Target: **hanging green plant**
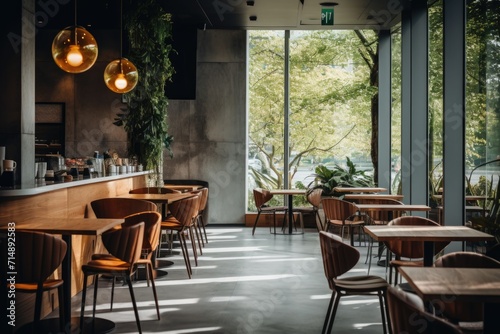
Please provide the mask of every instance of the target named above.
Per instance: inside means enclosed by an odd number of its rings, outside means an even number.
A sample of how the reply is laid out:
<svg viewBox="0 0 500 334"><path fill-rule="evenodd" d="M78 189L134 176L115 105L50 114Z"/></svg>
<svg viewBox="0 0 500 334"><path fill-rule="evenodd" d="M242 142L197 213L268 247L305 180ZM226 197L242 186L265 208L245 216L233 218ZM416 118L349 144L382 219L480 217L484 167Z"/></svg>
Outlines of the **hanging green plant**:
<svg viewBox="0 0 500 334"><path fill-rule="evenodd" d="M170 145L173 139L168 135L167 112L168 100L166 96L164 87L167 81L171 79L174 72L169 56L173 50L171 45L172 29L171 15L165 12L156 0L147 0L139 1L129 0L124 18L125 28L128 35L129 43L128 57L137 67L139 74L139 80L136 89L124 95L128 107L125 112L118 114L114 124L124 127L128 135L128 152L130 156L136 156L141 163L148 169L152 170L162 175L163 149L168 148L171 156Z"/></svg>

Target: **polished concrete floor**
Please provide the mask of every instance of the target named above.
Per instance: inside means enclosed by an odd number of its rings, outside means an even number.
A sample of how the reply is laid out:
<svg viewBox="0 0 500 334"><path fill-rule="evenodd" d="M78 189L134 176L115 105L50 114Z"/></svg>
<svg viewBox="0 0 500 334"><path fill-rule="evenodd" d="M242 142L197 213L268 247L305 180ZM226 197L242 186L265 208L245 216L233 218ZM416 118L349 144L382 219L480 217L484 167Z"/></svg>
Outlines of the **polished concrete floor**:
<svg viewBox="0 0 500 334"><path fill-rule="evenodd" d="M317 230L306 230L306 234L292 235L272 235L267 228L258 228L253 237L250 228L240 227L211 227L207 229L209 241L205 246L197 267L193 266L193 279L188 279L182 256L175 248L173 254L160 259L174 261L172 266L161 268L169 273L165 276L157 279L156 284L160 301L161 320L157 320L151 288L143 281L134 282L134 290L138 304L143 333L240 333L244 334L287 333L320 333L331 293L324 275ZM333 328L333 333L383 333L378 298L374 296L342 297ZM110 292L109 283L101 279L97 301L97 317L109 319L116 323L115 333L136 333L137 329L128 288L118 284L116 290L113 311L109 311ZM364 263L367 246L358 247L362 254L358 265L348 274L365 275L368 267ZM91 315L93 287L87 293L86 315ZM79 316L80 295L73 297L73 316ZM385 268L375 266L370 273L385 277Z"/></svg>

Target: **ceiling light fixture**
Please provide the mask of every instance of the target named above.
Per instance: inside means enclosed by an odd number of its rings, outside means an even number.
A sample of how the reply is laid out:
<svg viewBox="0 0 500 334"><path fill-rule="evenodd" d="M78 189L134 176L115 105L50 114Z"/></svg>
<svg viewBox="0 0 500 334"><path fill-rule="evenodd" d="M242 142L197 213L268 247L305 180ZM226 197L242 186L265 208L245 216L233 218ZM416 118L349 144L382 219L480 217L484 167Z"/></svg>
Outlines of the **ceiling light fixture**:
<svg viewBox="0 0 500 334"><path fill-rule="evenodd" d="M333 7L338 5L338 3L334 2L322 2L321 1L320 6L325 7Z"/></svg>
<svg viewBox="0 0 500 334"><path fill-rule="evenodd" d="M74 26L70 26L65 28L58 33L54 39L52 45L52 55L55 62L61 69L69 73L80 73L84 72L93 66L97 58L98 52L97 44L93 36L84 28L80 26L77 26L77 0L75 0L75 19Z"/></svg>
<svg viewBox="0 0 500 334"><path fill-rule="evenodd" d="M107 87L111 90L117 93L126 93L134 89L138 82L138 72L135 65L127 59L122 57L122 45L123 39L122 18L123 14L122 5L122 1L120 1L120 58L112 61L108 64L104 72L104 80Z"/></svg>

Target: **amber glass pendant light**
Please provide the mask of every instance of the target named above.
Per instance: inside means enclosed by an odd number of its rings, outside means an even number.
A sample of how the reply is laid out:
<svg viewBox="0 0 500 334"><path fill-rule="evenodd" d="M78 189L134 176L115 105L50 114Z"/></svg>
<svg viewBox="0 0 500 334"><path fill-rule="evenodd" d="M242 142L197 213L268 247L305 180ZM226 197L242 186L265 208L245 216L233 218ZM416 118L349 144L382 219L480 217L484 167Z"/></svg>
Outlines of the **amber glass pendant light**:
<svg viewBox="0 0 500 334"><path fill-rule="evenodd" d="M127 59L122 57L122 43L123 39L122 32L123 32L122 25L122 0L120 3L120 58L112 61L108 64L104 72L104 80L107 87L111 90L117 93L126 93L134 89L138 81L138 71L134 64Z"/></svg>
<svg viewBox="0 0 500 334"><path fill-rule="evenodd" d="M52 55L55 62L62 70L71 73L81 73L87 70L93 66L98 56L98 47L94 37L84 28L76 24L77 18L77 0L75 0L75 21L74 26L70 26L65 28L58 33L54 39L52 45Z"/></svg>

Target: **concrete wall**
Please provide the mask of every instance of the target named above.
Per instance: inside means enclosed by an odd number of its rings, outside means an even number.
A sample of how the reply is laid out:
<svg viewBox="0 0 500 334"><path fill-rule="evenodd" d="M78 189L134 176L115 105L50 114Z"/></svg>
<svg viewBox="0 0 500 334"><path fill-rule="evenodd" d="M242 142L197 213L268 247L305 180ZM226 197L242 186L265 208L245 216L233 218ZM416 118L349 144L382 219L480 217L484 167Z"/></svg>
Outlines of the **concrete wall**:
<svg viewBox="0 0 500 334"><path fill-rule="evenodd" d="M207 30L198 32L196 100L170 100L168 109L169 125L169 133L174 136L173 150L174 159L165 156L164 171L164 179L201 179L209 182L208 221L214 224L225 224L244 223L246 204L245 200L246 162L246 114L247 40L245 31Z"/></svg>

